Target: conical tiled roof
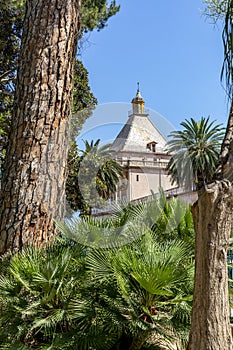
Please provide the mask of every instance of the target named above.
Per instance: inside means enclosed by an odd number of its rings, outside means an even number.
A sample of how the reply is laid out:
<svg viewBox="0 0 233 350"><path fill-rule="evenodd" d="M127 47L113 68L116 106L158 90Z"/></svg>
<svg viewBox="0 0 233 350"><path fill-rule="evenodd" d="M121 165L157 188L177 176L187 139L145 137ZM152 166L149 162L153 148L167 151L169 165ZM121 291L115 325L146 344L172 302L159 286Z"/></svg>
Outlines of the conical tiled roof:
<svg viewBox="0 0 233 350"><path fill-rule="evenodd" d="M156 153L165 153L166 145L166 140L163 136L154 125L146 114L140 115L132 114L128 119L127 123L124 126L116 138L111 147L112 150L118 152L149 152L147 145L152 142L156 142Z"/></svg>

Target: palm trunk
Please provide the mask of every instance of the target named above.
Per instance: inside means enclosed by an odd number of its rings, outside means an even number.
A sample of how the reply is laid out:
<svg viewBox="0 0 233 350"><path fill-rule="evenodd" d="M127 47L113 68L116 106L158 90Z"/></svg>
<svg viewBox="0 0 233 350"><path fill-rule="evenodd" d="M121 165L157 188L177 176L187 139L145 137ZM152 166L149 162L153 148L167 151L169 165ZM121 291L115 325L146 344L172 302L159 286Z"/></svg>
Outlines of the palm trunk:
<svg viewBox="0 0 233 350"><path fill-rule="evenodd" d="M130 346L129 350L140 350L145 343L146 341L149 337L151 333L151 331L146 331L139 333L139 335L134 338Z"/></svg>
<svg viewBox="0 0 233 350"><path fill-rule="evenodd" d="M54 218L61 219L64 213L64 201L66 173L66 163L69 139L69 124L73 65L76 52L76 47L79 19L79 0L27 0L26 10L21 47L15 101L15 110L6 158L6 165L3 176L0 200L0 254L8 250L15 251L19 250L25 245L30 244L39 245L52 239L55 233Z"/></svg>
<svg viewBox="0 0 233 350"><path fill-rule="evenodd" d="M198 202L195 203L192 209L196 234L195 253L195 280L194 297L192 315L190 342L188 349L193 350L231 350L233 346L231 330L229 322L228 276L227 269L227 251L229 243L232 219L233 201L232 202L233 188L229 181L222 181L211 184L208 188L199 193Z"/></svg>

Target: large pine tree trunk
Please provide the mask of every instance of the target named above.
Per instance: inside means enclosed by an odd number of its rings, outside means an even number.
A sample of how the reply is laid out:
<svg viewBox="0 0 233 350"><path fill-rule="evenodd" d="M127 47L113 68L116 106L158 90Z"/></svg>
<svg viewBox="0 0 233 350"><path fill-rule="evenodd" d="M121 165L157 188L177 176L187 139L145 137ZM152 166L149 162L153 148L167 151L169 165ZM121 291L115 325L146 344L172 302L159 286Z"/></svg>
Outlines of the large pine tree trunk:
<svg viewBox="0 0 233 350"><path fill-rule="evenodd" d="M51 240L55 233L54 223L53 219L61 219L64 212L64 203L66 172L66 163L69 139L69 123L73 66L76 50L79 20L79 0L28 0L27 3L17 81L15 104L15 110L6 158L6 166L3 176L0 200L0 253L10 250L15 251L19 250L26 244L38 245Z"/></svg>
<svg viewBox="0 0 233 350"><path fill-rule="evenodd" d="M201 192L200 191L198 200L193 207L193 215L196 235L195 250L195 278L194 297L192 313L192 320L190 342L188 349L195 350L232 350L233 346L231 330L229 320L228 278L227 269L227 250L229 243L230 233L232 220L233 202L233 189L230 181L220 181L212 184Z"/></svg>

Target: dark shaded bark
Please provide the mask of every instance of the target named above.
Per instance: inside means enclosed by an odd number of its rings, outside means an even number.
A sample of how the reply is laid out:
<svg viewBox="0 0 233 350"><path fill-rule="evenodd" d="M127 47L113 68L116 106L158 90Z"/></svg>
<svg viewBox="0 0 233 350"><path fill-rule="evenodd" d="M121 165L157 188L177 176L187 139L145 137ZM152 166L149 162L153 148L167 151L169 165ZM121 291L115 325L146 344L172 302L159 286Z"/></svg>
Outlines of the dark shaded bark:
<svg viewBox="0 0 233 350"><path fill-rule="evenodd" d="M194 350L229 350L233 347L231 330L229 320L228 276L227 267L227 251L229 243L232 219L233 203L233 188L231 182L227 180L221 180L213 183L206 188L199 192L198 200L193 206L192 210L194 221L196 237L195 246L195 281L190 340L190 343L187 349Z"/></svg>
<svg viewBox="0 0 233 350"><path fill-rule="evenodd" d="M132 342L129 348L129 350L140 350L145 343L146 341L149 337L151 333L151 331L145 331L143 332L139 332L138 336L135 337Z"/></svg>
<svg viewBox="0 0 233 350"><path fill-rule="evenodd" d="M56 232L53 218L59 219L63 217L65 205L64 201L65 197L66 164L69 140L69 123L73 67L76 50L79 20L79 0L32 0L27 2L17 80L14 115L6 158L6 164L3 176L0 200L0 254L8 250L16 251L28 244L39 245L51 240Z"/></svg>

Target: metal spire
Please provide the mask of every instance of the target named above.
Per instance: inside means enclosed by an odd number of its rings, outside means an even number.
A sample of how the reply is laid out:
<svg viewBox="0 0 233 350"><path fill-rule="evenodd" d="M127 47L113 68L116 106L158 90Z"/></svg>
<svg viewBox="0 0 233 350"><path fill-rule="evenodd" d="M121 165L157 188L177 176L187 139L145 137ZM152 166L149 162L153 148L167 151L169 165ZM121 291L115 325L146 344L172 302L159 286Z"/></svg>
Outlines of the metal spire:
<svg viewBox="0 0 233 350"><path fill-rule="evenodd" d="M137 87L138 85L137 91L136 97L137 95L137 97L141 97L140 88L140 84L141 83L137 82Z"/></svg>

